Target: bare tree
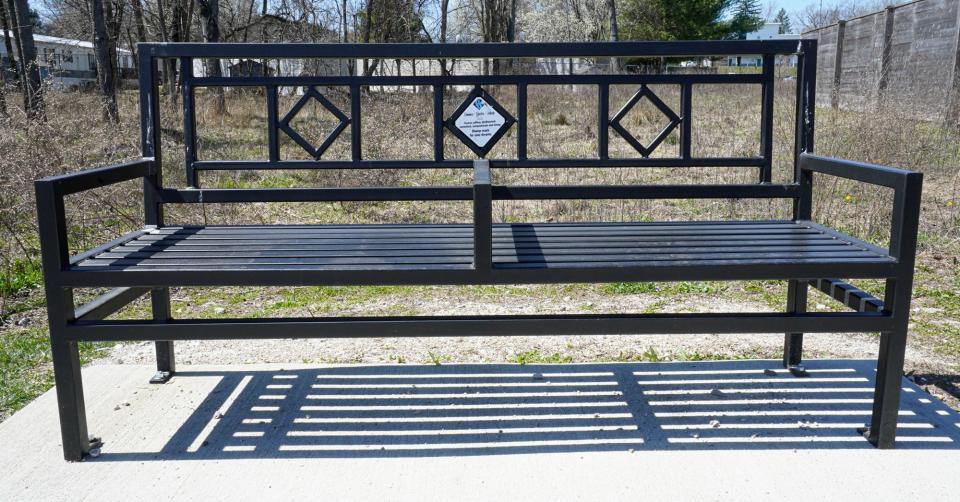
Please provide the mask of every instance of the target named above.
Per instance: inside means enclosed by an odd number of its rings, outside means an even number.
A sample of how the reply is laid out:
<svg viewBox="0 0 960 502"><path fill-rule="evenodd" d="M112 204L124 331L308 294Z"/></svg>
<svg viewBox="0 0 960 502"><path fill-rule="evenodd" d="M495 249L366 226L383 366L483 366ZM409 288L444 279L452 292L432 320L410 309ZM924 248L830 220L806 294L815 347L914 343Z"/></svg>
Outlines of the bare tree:
<svg viewBox="0 0 960 502"><path fill-rule="evenodd" d="M8 0L8 10L11 14L11 20L19 65L18 71L21 76L21 87L23 91L24 107L30 118L45 119L45 110L42 83L40 77L32 26L29 17L30 8L27 0Z"/></svg>
<svg viewBox="0 0 960 502"><path fill-rule="evenodd" d="M136 32L137 38L136 42L145 42L148 40L144 14L143 5L141 0L130 0L133 14L134 25ZM130 42L130 49L137 63L139 60L139 54L136 45L132 39Z"/></svg>
<svg viewBox="0 0 960 502"><path fill-rule="evenodd" d="M111 57L111 49L112 42L107 29L106 16L104 10L103 0L91 0L91 14L94 37L93 41L95 55L97 63L97 79L101 94L103 119L113 122L119 122L119 114L116 96L116 87L115 58Z"/></svg>
<svg viewBox="0 0 960 502"><path fill-rule="evenodd" d="M807 31L832 24L843 19L848 19L883 10L888 5L897 3L891 0L846 0L828 4L810 4L796 13L794 18L798 20L803 31Z"/></svg>
<svg viewBox="0 0 960 502"><path fill-rule="evenodd" d="M199 15L201 19L201 30L204 41L208 43L215 43L220 41L219 17L219 0L196 0L199 7ZM227 111L223 87L217 86L212 88L215 98L214 103L214 113L221 115L226 115ZM209 58L206 61L206 76L211 77L218 77L222 76L221 68L219 59Z"/></svg>
<svg viewBox="0 0 960 502"><path fill-rule="evenodd" d="M0 1L0 27L3 31L4 46L8 57L9 68L13 74L16 72L17 68L14 56L15 54L12 43L12 29L11 24L13 16L12 11L8 14L8 5L12 5L12 3Z"/></svg>
<svg viewBox="0 0 960 502"><path fill-rule="evenodd" d="M616 4L614 0L607 0L607 5L609 16L609 39L612 43L618 41L619 35L618 30ZM618 71L620 68L618 58L612 57L610 62L611 66L611 71Z"/></svg>
<svg viewBox="0 0 960 502"><path fill-rule="evenodd" d="M440 7L440 24L439 43L447 43L448 24L449 6L449 0L441 0ZM440 59L439 61L441 68L441 75L448 75L450 71L447 66L447 59Z"/></svg>
<svg viewBox="0 0 960 502"><path fill-rule="evenodd" d="M0 1L0 30L3 30L3 35L6 52L11 63L13 63L13 52L10 38L9 27L6 11L6 5ZM0 116L4 117L8 117L6 94L6 68L0 67Z"/></svg>

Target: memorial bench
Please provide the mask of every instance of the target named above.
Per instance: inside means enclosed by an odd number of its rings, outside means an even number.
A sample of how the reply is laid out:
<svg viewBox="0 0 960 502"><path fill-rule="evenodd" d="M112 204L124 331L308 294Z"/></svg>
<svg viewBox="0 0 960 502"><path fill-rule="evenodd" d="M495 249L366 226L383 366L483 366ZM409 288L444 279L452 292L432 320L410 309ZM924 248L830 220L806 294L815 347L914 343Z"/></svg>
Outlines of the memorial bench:
<svg viewBox="0 0 960 502"><path fill-rule="evenodd" d="M920 173L813 155L816 41L669 42L561 44L140 44L139 49L142 160L37 180L36 190L53 359L65 459L80 460L97 441L88 436L77 343L86 340L155 340L159 370L152 381L162 383L175 373L173 343L178 340L337 337L734 333L785 333L783 364L800 376L803 332L881 332L874 402L867 438L881 449L894 446L920 205ZM352 285L459 285L702 280L707 281L782 280L788 283L788 300L782 312L740 313L273 318L269 319L174 319L171 313L169 287ZM682 57L733 54L762 54L762 72L738 74L542 74L531 71L505 75L478 75L194 76L193 62L205 58L335 58L360 59L581 58L593 61L633 57ZM348 201L424 201L473 201L473 224L168 226L164 221L165 204ZM493 223L492 201L578 199L743 199L791 199L794 217L785 220L612 223ZM402 86L432 88L434 158L426 160L363 160L361 153L361 91L364 86ZM268 159L227 161L196 158L194 88L215 86L262 88L267 111ZM597 154L588 158L535 159L527 156L527 87L533 85L592 85L598 93ZM198 173L204 170L327 169L403 169L472 168L473 186L249 189L200 188ZM745 84L761 87L760 150L755 156L702 158L691 155L694 85ZM490 173L498 168L715 167L755 168L756 183L736 184L537 186L498 185ZM69 256L64 196L136 178L143 180L145 227L76 256ZM811 221L814 173L888 187L894 194L889 248L881 248ZM164 187L161 177L158 63L162 57L180 60L187 188ZM790 183L772 182L775 57L797 57L794 172ZM290 121L308 100L316 100L341 120L339 125L318 148L303 139ZM635 138L621 119L643 98L658 108L670 122L649 145ZM112 320L110 315L146 293L152 297L152 320ZM842 302L851 312L806 312L807 294L811 286ZM514 129L516 158L483 160L510 127ZM340 132L350 128L350 159L330 160L321 157ZM444 133L453 134L476 154L476 159L449 159L444 153ZM304 148L315 161L281 159L279 141L282 133ZM611 85L633 85L637 92L611 117L609 106ZM350 113L341 112L317 89L344 86L350 97ZM473 89L457 110L447 116L443 98L451 85ZM854 279L886 279L883 301L843 281ZM647 85L679 86L681 108L674 112ZM516 90L515 110L507 111L484 88L505 85ZM286 114L277 106L280 85L305 89L298 102ZM632 158L614 158L609 151L611 129L638 151ZM677 157L650 157L655 149L672 132L679 132ZM91 302L75 306L73 288L112 288Z"/></svg>

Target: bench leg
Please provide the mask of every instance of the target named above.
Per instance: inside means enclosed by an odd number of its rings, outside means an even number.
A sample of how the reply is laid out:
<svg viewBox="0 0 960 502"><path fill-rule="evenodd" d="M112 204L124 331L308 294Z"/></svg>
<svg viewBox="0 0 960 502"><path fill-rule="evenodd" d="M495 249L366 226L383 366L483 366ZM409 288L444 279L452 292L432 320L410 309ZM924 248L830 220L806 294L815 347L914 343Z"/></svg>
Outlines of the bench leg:
<svg viewBox="0 0 960 502"><path fill-rule="evenodd" d="M77 342L66 340L52 329L51 339L53 366L55 377L55 386L58 404L64 458L69 461L79 461L89 452L92 442L88 435L81 375L81 366Z"/></svg>
<svg viewBox="0 0 960 502"><path fill-rule="evenodd" d="M174 374L176 369L174 347L174 341L156 341L157 371L150 380L150 383L157 384L166 383ZM156 288L151 291L151 301L154 321L159 322L165 322L171 318L169 288Z"/></svg>
<svg viewBox="0 0 960 502"><path fill-rule="evenodd" d="M82 381L80 356L77 342L66 339L65 330L68 320L74 316L74 305L72 289L54 285L48 275L45 290L47 302L52 360L64 458L68 461L79 461L89 452L92 447L99 446L99 440L91 439L88 434Z"/></svg>
<svg viewBox="0 0 960 502"><path fill-rule="evenodd" d="M783 365L786 368L793 368L797 367L801 364L802 358L803 333L786 333L784 340ZM808 286L806 282L802 282L797 280L788 280L787 305L787 312L794 313L801 313L806 311Z"/></svg>
<svg viewBox="0 0 960 502"><path fill-rule="evenodd" d="M875 390L871 422L867 439L877 447L883 449L889 449L894 448L900 399L901 386L904 362L904 354L908 330L904 327L896 331L881 333L881 338L878 358Z"/></svg>

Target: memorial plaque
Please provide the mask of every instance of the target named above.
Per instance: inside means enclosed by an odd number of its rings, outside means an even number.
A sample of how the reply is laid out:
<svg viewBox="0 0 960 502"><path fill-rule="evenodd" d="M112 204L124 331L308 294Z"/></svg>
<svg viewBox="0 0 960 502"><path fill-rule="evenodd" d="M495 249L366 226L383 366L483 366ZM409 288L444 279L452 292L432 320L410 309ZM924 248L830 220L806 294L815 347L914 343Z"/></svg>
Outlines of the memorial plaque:
<svg viewBox="0 0 960 502"><path fill-rule="evenodd" d="M471 104L454 122L457 128L468 138L479 147L484 147L507 120L500 114L481 97L476 97Z"/></svg>
<svg viewBox="0 0 960 502"><path fill-rule="evenodd" d="M454 113L452 117L446 121L446 127L480 157L484 157L516 120L481 88L476 87Z"/></svg>

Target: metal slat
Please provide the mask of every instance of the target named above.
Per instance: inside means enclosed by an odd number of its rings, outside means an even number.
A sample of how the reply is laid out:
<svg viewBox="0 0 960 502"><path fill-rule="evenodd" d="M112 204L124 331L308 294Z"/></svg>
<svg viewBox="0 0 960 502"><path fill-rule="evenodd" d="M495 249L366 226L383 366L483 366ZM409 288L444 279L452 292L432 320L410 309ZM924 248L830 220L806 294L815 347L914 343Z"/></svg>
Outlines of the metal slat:
<svg viewBox="0 0 960 502"><path fill-rule="evenodd" d="M554 266L590 263L600 264L609 262L642 266L659 262L682 262L688 264L696 264L700 262L721 263L753 263L760 265L769 262L793 262L802 263L808 260L833 260L837 262L858 261L891 262L893 259L880 257L863 252L814 251L809 252L775 253L730 252L650 254L608 254L552 255L541 253L533 253L522 255L513 260L501 256L494 261L497 266L539 264ZM223 266L234 265L241 267L247 265L290 265L307 267L377 265L420 265L474 263L473 256L428 255L424 256L379 256L310 258L294 257L239 258L221 257L206 259L196 259L174 258L159 260L125 259L92 259L76 264L77 268L104 266L123 268L130 267L146 268Z"/></svg>
<svg viewBox="0 0 960 502"><path fill-rule="evenodd" d="M696 280L703 281L807 279L813 277L877 278L894 277L898 270L894 263L819 260L801 263L771 260L760 264L716 263L693 265L679 263L642 267L618 266L614 264L593 265L580 267L553 268L549 274L543 274L542 268L510 269L495 267L489 276L481 277L468 265L448 265L393 267L388 271L369 266L327 268L321 269L296 266L245 267L241 270L234 266L190 270L147 270L132 268L120 271L106 267L89 268L82 271L75 267L60 274L60 281L65 287L168 286L235 286L403 285L524 284L587 283L633 281L643 282Z"/></svg>
<svg viewBox="0 0 960 502"><path fill-rule="evenodd" d="M678 224L620 224L569 226L556 226L550 223L540 224L530 223L497 224L492 227L502 234L535 233L542 235L582 235L586 232L602 235L623 232L642 234L669 231L685 231L696 232L707 231L751 233L775 231L810 232L825 233L805 225L788 222L764 222L748 225L734 225L712 224L708 222L691 222ZM156 236L163 237L201 237L262 236L266 237L287 236L322 235L345 236L351 235L375 237L379 236L416 235L454 235L471 232L472 225L462 224L453 224L446 226L422 226L415 224L391 228L369 229L364 225L360 224L348 227L330 228L322 226L298 229L285 229L279 228L272 230L237 227L229 229L185 229L171 232L160 228L144 237Z"/></svg>
<svg viewBox="0 0 960 502"><path fill-rule="evenodd" d="M427 246L416 249L401 248L389 249L373 247L366 249L347 248L336 250L316 250L308 248L301 250L243 250L239 251L221 250L194 251L170 250L161 252L149 251L112 251L97 255L95 259L152 259L156 260L175 259L258 258L270 257L285 258L303 258L385 256L454 256L469 255L472 250L469 246ZM695 254L726 253L737 253L743 250L743 246L718 246L714 247L670 246L661 245L646 247L605 247L591 252L592 255L623 254L638 255L672 253ZM553 256L583 254L583 246L549 248L533 245L503 247L493 248L493 256L514 256L541 253ZM794 245L783 245L779 246L759 245L750 247L751 252L776 252L783 253L804 252L851 251L852 245L838 244L798 246Z"/></svg>
<svg viewBox="0 0 960 502"><path fill-rule="evenodd" d="M370 243L358 245L326 244L300 245L202 245L186 246L168 245L118 246L108 251L110 253L200 253L220 253L273 251L277 252L374 251L397 250L472 250L472 243L467 240L460 242L437 242L426 244L419 240L402 243ZM753 247L780 248L820 247L824 248L846 246L850 244L828 238L819 237L810 239L736 240L712 241L629 241L607 241L603 242L605 249L637 249L660 248L664 249L687 248L691 249L722 248L741 249L748 246ZM545 249L549 250L582 249L585 245L575 242L554 242L514 241L498 240L493 242L492 249Z"/></svg>

